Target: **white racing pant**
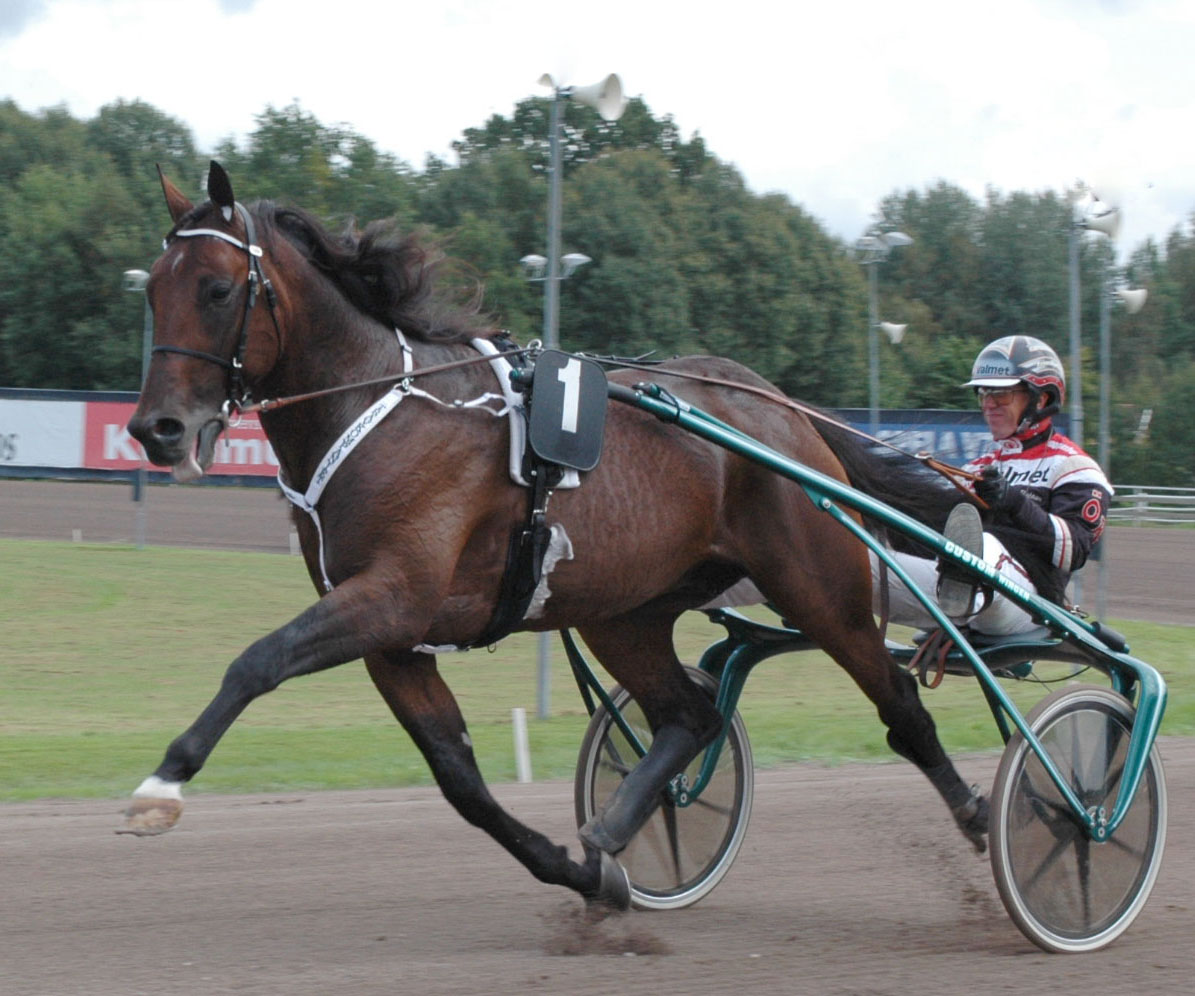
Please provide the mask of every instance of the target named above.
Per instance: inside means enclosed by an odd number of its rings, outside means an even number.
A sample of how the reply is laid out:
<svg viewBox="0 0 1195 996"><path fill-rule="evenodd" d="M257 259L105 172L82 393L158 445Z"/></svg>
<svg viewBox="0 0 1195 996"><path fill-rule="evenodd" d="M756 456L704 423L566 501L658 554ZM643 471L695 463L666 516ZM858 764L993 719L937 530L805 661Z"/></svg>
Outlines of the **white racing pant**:
<svg viewBox="0 0 1195 996"><path fill-rule="evenodd" d="M1037 625L1023 609L996 591L985 608L983 594L978 592L968 613L952 621L966 622L973 631L989 635L1009 635L1033 630ZM937 624L928 612L892 570L886 572L889 589L889 620L895 624L924 628L935 628ZM1034 593L1036 589L1023 567L1014 560L1000 541L990 534L984 533L984 560L1011 582ZM893 551L894 558L918 588L936 602L938 578L937 561ZM873 592L873 610L877 615L881 612L880 561L875 552L870 552Z"/></svg>

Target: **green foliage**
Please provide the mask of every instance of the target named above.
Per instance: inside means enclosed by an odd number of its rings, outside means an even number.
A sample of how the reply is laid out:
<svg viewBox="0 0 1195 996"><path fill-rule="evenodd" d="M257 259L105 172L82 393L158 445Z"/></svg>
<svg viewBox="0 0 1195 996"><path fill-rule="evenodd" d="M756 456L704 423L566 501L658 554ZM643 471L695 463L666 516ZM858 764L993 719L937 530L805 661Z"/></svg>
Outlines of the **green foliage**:
<svg viewBox="0 0 1195 996"><path fill-rule="evenodd" d="M734 355L797 397L829 406L862 406L867 400L867 283L853 256L803 209L782 195L751 193L737 170L635 97L616 123L575 101L563 101L563 249L593 258L561 287L561 342L573 348L618 354L705 352ZM139 298L118 291L123 270L150 267L166 222L155 166L198 198L205 161L186 126L140 100L121 100L81 123L59 108L28 115L7 100L0 107L0 385L68 388L135 388L139 378L141 310ZM325 124L297 104L265 108L243 146L227 139L215 150L243 197L275 199L307 209L335 227L385 218L442 242L485 286L484 308L523 340L542 333L542 285L524 282L517 260L545 250L551 100L528 97L512 110L461 132L455 166L433 157L417 172L344 124ZM965 407L970 401L958 388L980 346L1001 334L1033 334L1053 344L1069 360L1069 240L1073 191L988 191L982 200L943 180L919 190L894 191L878 205L874 230L903 230L915 239L877 269L880 318L910 325L899 347L881 338L881 403L887 407ZM1195 233L1189 225L1134 250L1125 268L1112 267L1108 242L1090 235L1081 240L1080 277L1088 447L1094 444L1099 387L1095 342L1103 277L1149 288L1149 305L1136 316L1112 309L1113 465L1143 482L1191 480L1179 443L1195 420L1195 403L1184 372L1195 358ZM1150 412L1153 429L1137 433Z"/></svg>
<svg viewBox="0 0 1195 996"><path fill-rule="evenodd" d="M134 260L142 256L140 233L133 222L138 212L128 191L114 174L86 168L87 160L80 164L35 164L24 171L11 188L0 188L0 382L10 386L115 389L136 387L140 369L141 301L122 295L115 260Z"/></svg>

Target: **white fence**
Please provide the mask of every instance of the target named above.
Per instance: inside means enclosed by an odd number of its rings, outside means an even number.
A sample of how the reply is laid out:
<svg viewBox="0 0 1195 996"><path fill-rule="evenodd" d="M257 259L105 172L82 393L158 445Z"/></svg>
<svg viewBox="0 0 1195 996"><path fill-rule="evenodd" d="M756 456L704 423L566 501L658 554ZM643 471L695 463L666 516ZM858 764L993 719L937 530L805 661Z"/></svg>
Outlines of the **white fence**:
<svg viewBox="0 0 1195 996"><path fill-rule="evenodd" d="M1195 523L1195 488L1128 485L1116 484L1113 505L1109 517L1110 523L1139 525L1144 523L1181 524Z"/></svg>

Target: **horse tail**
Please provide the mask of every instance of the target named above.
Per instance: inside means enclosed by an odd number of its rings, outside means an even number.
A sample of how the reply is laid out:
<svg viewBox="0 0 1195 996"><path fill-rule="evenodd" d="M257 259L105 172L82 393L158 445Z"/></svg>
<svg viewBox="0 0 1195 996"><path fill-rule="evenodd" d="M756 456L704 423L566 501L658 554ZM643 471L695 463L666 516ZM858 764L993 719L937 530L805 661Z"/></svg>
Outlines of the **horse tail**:
<svg viewBox="0 0 1195 996"><path fill-rule="evenodd" d="M828 418L812 420L816 430L840 462L852 487L940 532L944 529L947 517L954 506L966 499L950 481L915 457L859 436L846 426ZM928 552L896 531L883 529L881 523L869 522L869 528L878 533L886 533L889 541L898 548L911 549L924 555Z"/></svg>

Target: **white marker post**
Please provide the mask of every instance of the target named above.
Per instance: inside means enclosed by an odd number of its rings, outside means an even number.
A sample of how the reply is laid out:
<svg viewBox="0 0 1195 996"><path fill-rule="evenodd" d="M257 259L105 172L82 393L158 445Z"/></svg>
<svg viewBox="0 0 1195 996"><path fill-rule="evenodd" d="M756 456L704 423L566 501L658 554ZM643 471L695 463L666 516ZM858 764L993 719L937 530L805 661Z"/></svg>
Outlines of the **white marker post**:
<svg viewBox="0 0 1195 996"><path fill-rule="evenodd" d="M512 709L512 716L517 780L520 783L530 783L532 779L525 709L516 707Z"/></svg>

